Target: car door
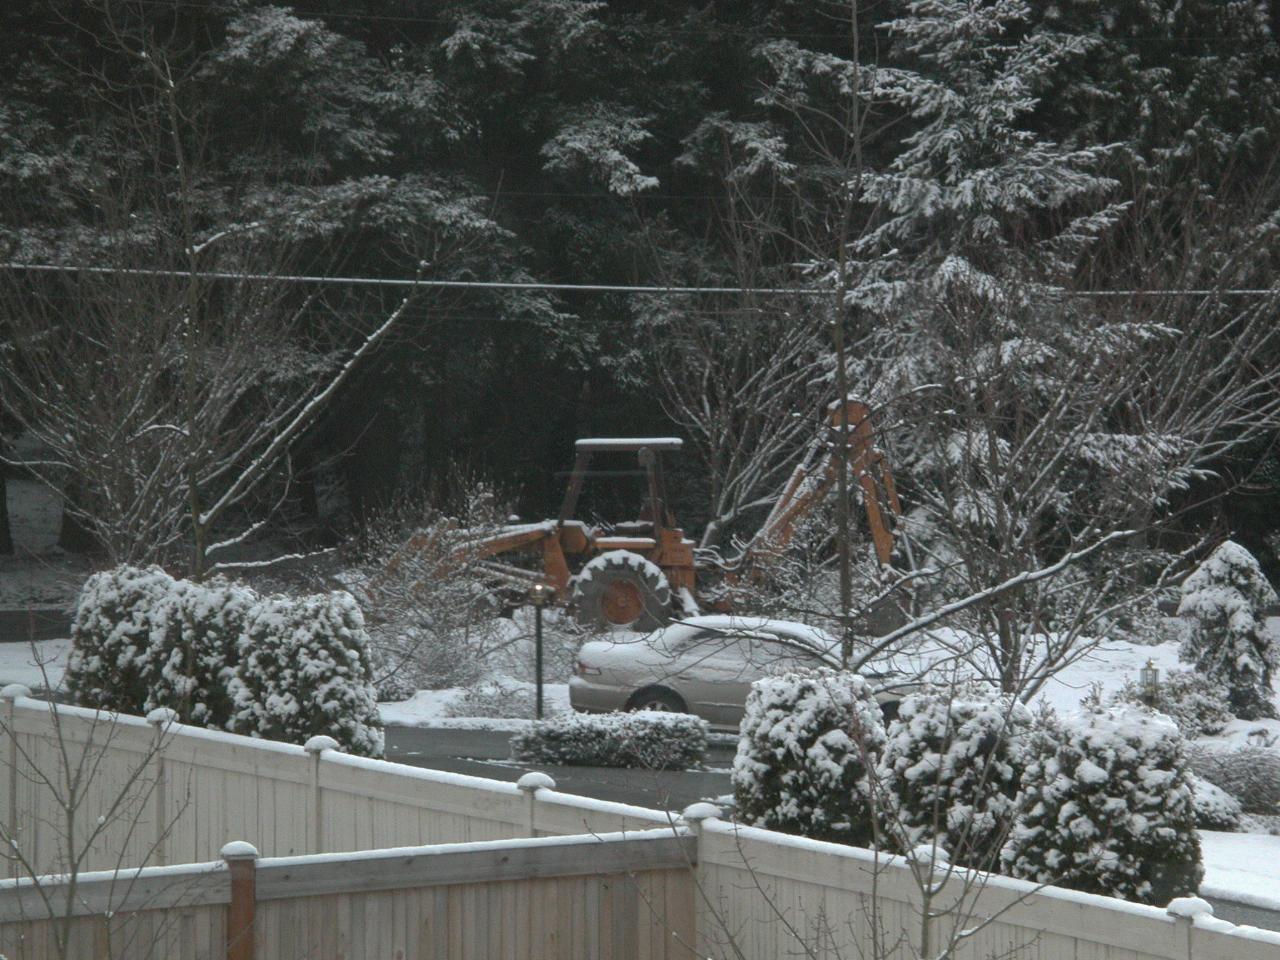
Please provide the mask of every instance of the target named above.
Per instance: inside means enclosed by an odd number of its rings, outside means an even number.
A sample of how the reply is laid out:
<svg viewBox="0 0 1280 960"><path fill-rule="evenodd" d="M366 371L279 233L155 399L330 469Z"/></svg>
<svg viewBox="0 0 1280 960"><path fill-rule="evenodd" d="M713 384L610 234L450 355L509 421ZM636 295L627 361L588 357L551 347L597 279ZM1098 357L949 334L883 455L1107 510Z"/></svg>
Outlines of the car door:
<svg viewBox="0 0 1280 960"><path fill-rule="evenodd" d="M708 631L690 639L681 646L678 656L682 692L692 711L715 725L737 727L743 717L746 698L754 681L766 676L776 675L815 664L797 654L795 650L767 633L747 631Z"/></svg>
<svg viewBox="0 0 1280 960"><path fill-rule="evenodd" d="M752 683L761 678L782 675L804 669L812 669L823 665L818 654L806 651L791 638L760 634L745 637L741 651L745 661L745 668L739 676L746 682L741 681L726 685L723 691L722 722L738 727L745 713L745 704Z"/></svg>
<svg viewBox="0 0 1280 960"><path fill-rule="evenodd" d="M682 639L675 647L670 684L685 699L690 711L716 725L731 725L735 723L731 706L739 688L748 688L753 677L748 670L748 643L745 637L718 630L706 630Z"/></svg>

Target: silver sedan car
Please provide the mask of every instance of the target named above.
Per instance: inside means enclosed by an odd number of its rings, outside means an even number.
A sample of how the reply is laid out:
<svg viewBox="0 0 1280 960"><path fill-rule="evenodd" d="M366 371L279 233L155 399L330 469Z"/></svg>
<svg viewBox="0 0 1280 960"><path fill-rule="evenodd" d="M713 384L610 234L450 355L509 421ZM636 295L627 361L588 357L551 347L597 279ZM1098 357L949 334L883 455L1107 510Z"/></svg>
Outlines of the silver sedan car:
<svg viewBox="0 0 1280 960"><path fill-rule="evenodd" d="M820 629L796 622L747 617L705 616L678 621L643 636L623 635L615 639L588 642L581 648L569 687L571 707L580 712L604 712L641 709L691 713L706 719L714 727L737 729L743 716L747 695L754 680L798 670L839 664L839 642ZM886 689L877 695L886 713L891 715L902 692Z"/></svg>

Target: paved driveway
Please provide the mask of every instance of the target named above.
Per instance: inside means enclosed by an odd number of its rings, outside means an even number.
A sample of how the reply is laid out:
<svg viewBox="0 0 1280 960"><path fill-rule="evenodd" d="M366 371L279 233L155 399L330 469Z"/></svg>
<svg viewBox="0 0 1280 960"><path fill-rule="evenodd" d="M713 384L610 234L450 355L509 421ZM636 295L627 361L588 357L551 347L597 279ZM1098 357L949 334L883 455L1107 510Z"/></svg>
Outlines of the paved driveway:
<svg viewBox="0 0 1280 960"><path fill-rule="evenodd" d="M389 727L387 731L387 759L416 766L514 782L525 772L536 770L549 774L562 791L599 799L677 811L694 802L731 793L728 774L734 748L728 745L712 745L707 771L657 771L608 768L534 765L510 761L509 732Z"/></svg>

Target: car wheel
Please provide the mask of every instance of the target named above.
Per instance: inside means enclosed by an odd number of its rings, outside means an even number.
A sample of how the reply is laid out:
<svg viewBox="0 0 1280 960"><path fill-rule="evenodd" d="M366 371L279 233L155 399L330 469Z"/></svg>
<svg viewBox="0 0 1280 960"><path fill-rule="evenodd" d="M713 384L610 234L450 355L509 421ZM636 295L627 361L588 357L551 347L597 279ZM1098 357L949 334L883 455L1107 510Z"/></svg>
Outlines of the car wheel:
<svg viewBox="0 0 1280 960"><path fill-rule="evenodd" d="M682 698L674 692L664 688L654 687L641 690L631 696L626 705L626 710L631 711L649 710L650 711L688 713L688 708Z"/></svg>

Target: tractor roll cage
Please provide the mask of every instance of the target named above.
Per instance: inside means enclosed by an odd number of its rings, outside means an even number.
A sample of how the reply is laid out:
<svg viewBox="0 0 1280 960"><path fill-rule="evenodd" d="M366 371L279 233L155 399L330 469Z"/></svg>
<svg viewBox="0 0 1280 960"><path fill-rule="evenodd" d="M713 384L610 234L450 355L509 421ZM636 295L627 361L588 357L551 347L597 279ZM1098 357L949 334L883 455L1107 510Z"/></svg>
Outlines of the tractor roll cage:
<svg viewBox="0 0 1280 960"><path fill-rule="evenodd" d="M592 455L598 453L636 453L642 472L647 478L649 518L653 525L653 535L656 539L663 527L674 527L674 518L668 508L660 451L680 451L684 445L682 439L669 437L638 437L634 438L589 438L577 440L575 444L575 459L568 488L558 516L557 526L561 526L574 516Z"/></svg>

